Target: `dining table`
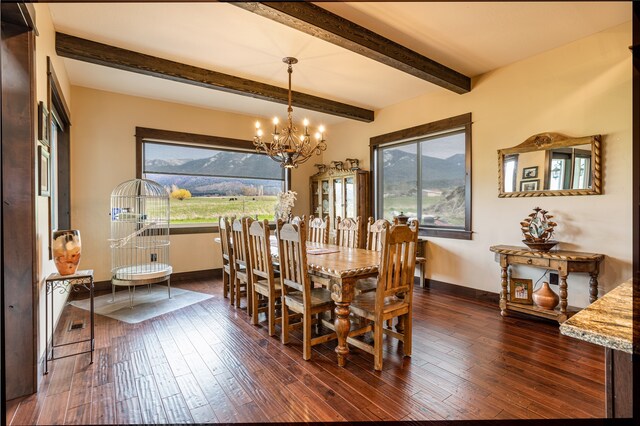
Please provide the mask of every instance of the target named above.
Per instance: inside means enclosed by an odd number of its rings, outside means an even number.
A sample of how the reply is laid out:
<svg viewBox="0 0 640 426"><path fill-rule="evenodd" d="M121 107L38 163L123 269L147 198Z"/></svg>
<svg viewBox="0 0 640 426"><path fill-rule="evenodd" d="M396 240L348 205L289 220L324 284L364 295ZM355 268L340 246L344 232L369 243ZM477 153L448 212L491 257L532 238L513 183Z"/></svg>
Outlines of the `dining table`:
<svg viewBox="0 0 640 426"><path fill-rule="evenodd" d="M350 312L350 306L355 294L355 283L360 279L377 276L380 259L380 252L358 248L351 248L330 244L306 242L308 274L328 279L332 299L335 303L335 314L334 325L338 343L336 348L337 360L340 367L344 367L349 350L347 338L351 329ZM271 253L274 263L278 263L278 250L276 237L271 234L270 243ZM220 238L215 238L216 243L220 243Z"/></svg>

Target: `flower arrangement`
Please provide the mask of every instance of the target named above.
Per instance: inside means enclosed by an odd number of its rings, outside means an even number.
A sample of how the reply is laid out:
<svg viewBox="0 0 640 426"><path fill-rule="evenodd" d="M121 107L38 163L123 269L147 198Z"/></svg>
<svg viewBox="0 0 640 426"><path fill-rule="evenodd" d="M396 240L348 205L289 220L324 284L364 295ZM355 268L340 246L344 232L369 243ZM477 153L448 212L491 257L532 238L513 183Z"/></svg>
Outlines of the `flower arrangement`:
<svg viewBox="0 0 640 426"><path fill-rule="evenodd" d="M281 219L282 220L288 220L295 202L296 198L297 192L288 190L288 191L278 193L277 198L277 202L275 205L275 220Z"/></svg>

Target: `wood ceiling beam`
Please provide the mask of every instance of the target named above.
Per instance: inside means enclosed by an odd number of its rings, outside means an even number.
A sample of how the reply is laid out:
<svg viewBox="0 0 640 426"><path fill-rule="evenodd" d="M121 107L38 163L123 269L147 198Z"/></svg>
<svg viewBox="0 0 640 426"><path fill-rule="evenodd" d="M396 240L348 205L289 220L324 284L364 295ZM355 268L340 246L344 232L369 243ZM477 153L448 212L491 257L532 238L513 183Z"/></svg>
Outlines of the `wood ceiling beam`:
<svg viewBox="0 0 640 426"><path fill-rule="evenodd" d="M471 89L470 78L435 61L350 21L311 3L305 2L229 2L233 5L301 31L417 77L452 91L459 94L468 93Z"/></svg>
<svg viewBox="0 0 640 426"><path fill-rule="evenodd" d="M56 32L56 52L59 56L174 81L274 102L287 105L288 100L288 93L287 89L226 74L177 62L65 34ZM294 91L292 103L294 106L332 115L365 122L372 122L374 118L374 111L298 92Z"/></svg>

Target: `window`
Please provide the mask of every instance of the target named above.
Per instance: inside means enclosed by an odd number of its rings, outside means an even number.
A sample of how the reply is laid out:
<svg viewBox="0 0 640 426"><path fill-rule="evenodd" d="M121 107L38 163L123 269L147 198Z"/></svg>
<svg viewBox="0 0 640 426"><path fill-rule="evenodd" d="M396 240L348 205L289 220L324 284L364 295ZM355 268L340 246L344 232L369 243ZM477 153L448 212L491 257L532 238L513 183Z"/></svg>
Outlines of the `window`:
<svg viewBox="0 0 640 426"><path fill-rule="evenodd" d="M256 153L251 142L231 139L150 129L137 128L136 136L139 143L139 176L155 181L166 188L171 195L170 210L171 233L213 232L220 216L250 216L255 218L273 220L277 194L286 189L285 171L279 164L265 155Z"/></svg>
<svg viewBox="0 0 640 426"><path fill-rule="evenodd" d="M518 154L504 156L504 163L504 192L513 192L517 191L516 187L518 166Z"/></svg>
<svg viewBox="0 0 640 426"><path fill-rule="evenodd" d="M575 189L586 189L591 188L591 152L589 147L579 146L580 147L561 148L550 151L550 167L549 190Z"/></svg>
<svg viewBox="0 0 640 426"><path fill-rule="evenodd" d="M471 239L471 188L470 183L471 145L471 114L463 115L371 138L372 160L375 181L374 190L376 217L391 220L401 212L410 217L419 219L421 234L431 236L466 239Z"/></svg>
<svg viewBox="0 0 640 426"><path fill-rule="evenodd" d="M50 158L50 201L49 222L50 230L71 229L70 178L70 112L65 100L50 57L47 57L47 84L49 101L48 106L49 113L48 122L49 129L48 133ZM51 246L51 240L48 245Z"/></svg>

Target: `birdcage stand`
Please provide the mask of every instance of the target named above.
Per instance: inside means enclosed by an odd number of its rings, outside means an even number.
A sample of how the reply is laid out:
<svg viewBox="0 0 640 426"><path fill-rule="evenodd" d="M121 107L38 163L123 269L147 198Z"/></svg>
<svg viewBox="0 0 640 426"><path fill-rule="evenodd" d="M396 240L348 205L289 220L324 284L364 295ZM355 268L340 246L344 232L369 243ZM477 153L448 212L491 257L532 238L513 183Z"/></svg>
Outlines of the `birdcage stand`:
<svg viewBox="0 0 640 426"><path fill-rule="evenodd" d="M93 356L95 340L94 327L94 285L93 270L81 270L73 274L64 276L57 273L53 273L48 276L45 281L46 290L45 309L45 331L46 339L45 370L44 374L48 374L48 362L59 359L86 353L90 353L90 364L93 364ZM82 288L89 290L90 300L90 338L56 345L54 342L55 329L54 328L54 297L53 293L57 290L60 294L64 293L77 292ZM89 350L79 352L56 357L54 352L55 348L72 345L80 344L85 342L89 342L90 346ZM51 339L49 344L49 319L51 322ZM49 304L51 304L51 312L49 317Z"/></svg>
<svg viewBox="0 0 640 426"><path fill-rule="evenodd" d="M115 292L116 286L126 286L129 292L129 307L133 308L134 304L135 290L138 285L146 285L150 287L150 285L166 281L168 288L168 298L171 299L171 289L170 276L172 272L172 267L163 263L157 268L152 269L146 265L142 265L135 268L136 272L134 274L132 268L124 268L116 272L112 278L112 302L115 302ZM120 273L128 278L119 278Z"/></svg>

